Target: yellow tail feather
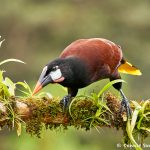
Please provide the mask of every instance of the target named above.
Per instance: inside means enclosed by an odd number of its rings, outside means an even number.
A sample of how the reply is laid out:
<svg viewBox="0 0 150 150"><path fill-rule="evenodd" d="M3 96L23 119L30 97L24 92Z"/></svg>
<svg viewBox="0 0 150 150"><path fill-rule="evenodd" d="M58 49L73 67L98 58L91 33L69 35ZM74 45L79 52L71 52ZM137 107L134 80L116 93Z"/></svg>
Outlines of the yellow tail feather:
<svg viewBox="0 0 150 150"><path fill-rule="evenodd" d="M142 75L141 71L137 68L128 62L126 61L118 67L118 71L122 73L124 73L134 75Z"/></svg>

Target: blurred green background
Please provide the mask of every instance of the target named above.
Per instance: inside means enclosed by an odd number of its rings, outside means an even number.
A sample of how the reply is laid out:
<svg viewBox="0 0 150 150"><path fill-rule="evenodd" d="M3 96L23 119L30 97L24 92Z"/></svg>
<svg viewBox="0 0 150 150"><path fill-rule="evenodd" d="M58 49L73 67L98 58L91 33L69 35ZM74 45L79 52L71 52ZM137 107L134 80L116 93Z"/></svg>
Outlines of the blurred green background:
<svg viewBox="0 0 150 150"><path fill-rule="evenodd" d="M102 37L110 40L118 44L122 47L125 58L133 64L141 69L143 75L139 77L134 76L122 75L122 77L128 82L124 86L124 90L128 98L140 100L149 98L150 85L149 82L150 73L149 69L150 49L150 0L128 0L124 1L118 0L42 0L0 0L0 34L5 40L0 51L0 59L3 60L9 58L16 58L28 63L25 65L14 63L10 63L3 66L6 71L6 75L12 78L13 81L26 81L33 87L36 82L43 67L47 62L59 56L60 52L69 44L76 39L83 38ZM0 134L0 150L24 150L28 149L35 150L78 150L90 150L117 149L117 143L121 143L122 133L111 129L100 129L100 135L95 129L88 132L82 131L77 131L70 127L70 130L63 132L47 131L43 131L42 139L38 139L30 136L24 133L18 138L15 132L1 131ZM53 95L62 97L66 94L58 85L50 85L43 90L50 91ZM97 91L108 81L101 81L81 90L80 93L89 93L94 90ZM144 142L150 145L150 139Z"/></svg>

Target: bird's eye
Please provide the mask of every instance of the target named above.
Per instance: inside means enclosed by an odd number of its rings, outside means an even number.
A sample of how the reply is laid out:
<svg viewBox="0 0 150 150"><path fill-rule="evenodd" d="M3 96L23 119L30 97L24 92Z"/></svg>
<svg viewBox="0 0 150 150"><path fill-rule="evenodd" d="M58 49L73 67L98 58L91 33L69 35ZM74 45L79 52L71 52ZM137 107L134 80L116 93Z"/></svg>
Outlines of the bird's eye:
<svg viewBox="0 0 150 150"><path fill-rule="evenodd" d="M52 69L52 71L56 71L59 67L58 66L54 66Z"/></svg>

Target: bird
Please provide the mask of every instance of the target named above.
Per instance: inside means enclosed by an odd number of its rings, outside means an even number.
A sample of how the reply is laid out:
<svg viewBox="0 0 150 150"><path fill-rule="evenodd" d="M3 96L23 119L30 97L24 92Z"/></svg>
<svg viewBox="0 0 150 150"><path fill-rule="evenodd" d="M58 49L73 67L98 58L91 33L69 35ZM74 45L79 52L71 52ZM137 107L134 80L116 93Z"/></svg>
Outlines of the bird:
<svg viewBox="0 0 150 150"><path fill-rule="evenodd" d="M67 87L68 93L59 103L63 106L63 110L66 110L69 106L72 100L77 94L79 89L87 86L97 81L105 79L109 79L111 81L118 79L122 79L120 73L124 73L134 75L142 75L141 71L136 67L130 63L124 58L121 46L120 46L109 40L102 38L91 38L87 39L79 39L73 42L64 49L58 58L55 59L46 64L43 69L38 81L34 89L32 94L34 95L39 92L42 88L51 83L57 83L65 87ZM129 102L122 89L122 81L117 83L113 84L113 87L120 92L121 98L122 98L120 111L125 110L128 118L132 113L131 109L129 105Z"/></svg>

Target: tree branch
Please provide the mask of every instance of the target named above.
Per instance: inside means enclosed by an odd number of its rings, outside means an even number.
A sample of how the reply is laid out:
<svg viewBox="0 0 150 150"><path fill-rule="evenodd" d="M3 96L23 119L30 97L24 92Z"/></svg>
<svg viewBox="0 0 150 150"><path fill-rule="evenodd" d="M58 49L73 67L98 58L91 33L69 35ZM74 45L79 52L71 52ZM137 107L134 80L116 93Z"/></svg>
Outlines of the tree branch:
<svg viewBox="0 0 150 150"><path fill-rule="evenodd" d="M105 103L101 101L95 101L88 97L78 97L74 99L67 113L63 112L58 99L39 98L34 97L24 98L10 97L8 101L0 101L0 126L2 127L6 126L10 128L16 127L17 131L21 130L19 125L24 122L26 129L26 131L32 135L36 135L40 137L41 130L44 126L47 129L51 129L62 128L67 129L67 127L72 126L78 129L81 128L88 130L92 127L110 127L118 129L121 128L126 136L126 122L127 120L125 111L121 114L119 113L120 105L120 100L116 97L109 93L106 94L104 99ZM149 128L150 124L150 120L143 117L141 123L145 128ZM150 113L150 101L148 100L147 104L144 110L145 113ZM139 130L139 132L143 132L143 136L147 136L148 133L143 131ZM135 110L135 106L131 103L130 104L132 110ZM140 106L144 105L142 101L138 103ZM138 118L137 122L140 120Z"/></svg>

